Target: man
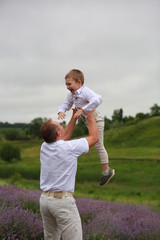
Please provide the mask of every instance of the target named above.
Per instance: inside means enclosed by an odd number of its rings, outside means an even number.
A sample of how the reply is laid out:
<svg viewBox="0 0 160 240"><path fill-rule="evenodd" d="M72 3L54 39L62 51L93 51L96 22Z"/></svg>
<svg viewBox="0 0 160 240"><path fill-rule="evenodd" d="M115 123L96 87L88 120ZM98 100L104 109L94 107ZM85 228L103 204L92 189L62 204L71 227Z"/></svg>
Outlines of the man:
<svg viewBox="0 0 160 240"><path fill-rule="evenodd" d="M81 221L77 207L73 195L75 187L75 178L77 170L77 158L81 155L88 152L90 147L96 144L99 139L97 126L94 118L93 111L87 113L89 130L89 136L79 139L73 140L69 140L72 134L74 127L76 123L76 118L74 117L75 111L73 109L73 114L69 123L65 129L57 122L50 120L46 121L42 126L41 130L41 134L44 140L44 142L41 147L40 158L41 164L40 187L42 191L40 199L40 209L42 217L44 229L44 235L46 240L61 240L61 236L63 240L82 240L82 230Z"/></svg>

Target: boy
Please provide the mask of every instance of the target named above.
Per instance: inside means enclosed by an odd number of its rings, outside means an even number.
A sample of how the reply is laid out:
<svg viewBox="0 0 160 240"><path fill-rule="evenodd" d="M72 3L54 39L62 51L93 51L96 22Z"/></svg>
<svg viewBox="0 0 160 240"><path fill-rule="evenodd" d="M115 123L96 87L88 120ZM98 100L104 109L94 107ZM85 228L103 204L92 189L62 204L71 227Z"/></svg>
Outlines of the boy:
<svg viewBox="0 0 160 240"><path fill-rule="evenodd" d="M88 126L87 116L86 113L95 109L102 103L102 99L101 96L94 92L90 89L84 85L84 77L83 73L79 70L75 69L73 69L66 74L65 79L65 83L67 88L70 92L67 96L66 100L62 105L58 107L58 119L64 120L66 115L65 112L70 110L73 104L74 104L77 111L73 116L77 119L81 116L85 124ZM94 115L98 129L99 137L99 141L95 145L97 151L99 155L102 167L102 172L100 182L100 186L101 186L109 182L111 178L115 175L115 170L111 169L108 164L109 163L108 156L106 149L104 147L103 140L104 124L104 120L97 110L95 110Z"/></svg>

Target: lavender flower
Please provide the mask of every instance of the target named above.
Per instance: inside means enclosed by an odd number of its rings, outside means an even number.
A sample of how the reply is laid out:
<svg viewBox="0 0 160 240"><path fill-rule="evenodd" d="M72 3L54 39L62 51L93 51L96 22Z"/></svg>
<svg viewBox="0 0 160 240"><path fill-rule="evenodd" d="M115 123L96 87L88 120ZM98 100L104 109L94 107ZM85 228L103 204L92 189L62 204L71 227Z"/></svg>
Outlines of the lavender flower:
<svg viewBox="0 0 160 240"><path fill-rule="evenodd" d="M89 199L77 199L76 201L81 216L82 222L84 240L156 240L160 239L160 213L152 211L149 207L143 206L139 206L132 204L109 203L105 201ZM0 186L0 239L9 240L38 240L43 239L43 231L42 220L39 211L39 203L40 191L33 191L17 188L14 186Z"/></svg>
<svg viewBox="0 0 160 240"><path fill-rule="evenodd" d="M14 186L10 185L10 186L3 185L5 186L0 186L0 204L1 202L3 203L3 207L11 207L20 206L24 209L32 209L35 213L39 208L39 203L40 191L34 191L18 188Z"/></svg>
<svg viewBox="0 0 160 240"><path fill-rule="evenodd" d="M16 208L1 209L0 214L1 215L0 222L0 239L24 239L26 240L43 239L43 229L42 222L39 216L31 211L32 210L23 210L23 209L19 207L14 207Z"/></svg>
<svg viewBox="0 0 160 240"><path fill-rule="evenodd" d="M83 231L85 239L108 239L131 240L146 239L150 240L155 239L160 239L160 213L153 212L147 207L130 204L106 203L108 202L86 199L79 199L77 202L82 219L86 219L88 214L89 218L83 222Z"/></svg>

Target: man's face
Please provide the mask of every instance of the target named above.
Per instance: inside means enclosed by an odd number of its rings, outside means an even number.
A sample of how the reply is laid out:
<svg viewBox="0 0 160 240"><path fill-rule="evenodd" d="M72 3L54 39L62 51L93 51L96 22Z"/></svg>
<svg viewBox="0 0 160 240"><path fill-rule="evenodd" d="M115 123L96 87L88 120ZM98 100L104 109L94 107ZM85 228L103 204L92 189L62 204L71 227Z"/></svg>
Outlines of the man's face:
<svg viewBox="0 0 160 240"><path fill-rule="evenodd" d="M77 82L73 79L71 78L69 78L65 80L65 83L68 90L72 92L70 93L73 93L82 86L81 82L79 79Z"/></svg>
<svg viewBox="0 0 160 240"><path fill-rule="evenodd" d="M57 127L59 132L60 132L61 136L62 140L64 136L64 134L65 132L63 127L57 122L53 122L55 121L51 122Z"/></svg>

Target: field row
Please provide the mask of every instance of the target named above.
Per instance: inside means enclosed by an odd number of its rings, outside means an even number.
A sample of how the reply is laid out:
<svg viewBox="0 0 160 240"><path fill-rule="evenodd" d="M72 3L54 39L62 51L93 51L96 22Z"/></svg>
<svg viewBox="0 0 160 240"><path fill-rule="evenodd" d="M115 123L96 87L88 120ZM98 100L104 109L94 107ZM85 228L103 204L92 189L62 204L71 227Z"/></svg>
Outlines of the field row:
<svg viewBox="0 0 160 240"><path fill-rule="evenodd" d="M151 148L115 149L110 149L108 150L110 158L110 166L116 170L116 174L112 181L104 187L100 187L99 183L101 172L101 167L97 152L92 148L88 154L80 157L78 161L78 166L75 195L78 197L86 197L118 202L128 202L149 205L157 209L160 209L160 191L159 187L160 177L159 173L160 171L160 163L159 159L160 153L160 148ZM0 160L0 168L1 184L7 183L14 184L17 186L32 189L39 189L40 163L39 158L40 142L34 142L28 146L26 143L21 142L19 145L21 149L22 157L21 161L8 164Z"/></svg>

